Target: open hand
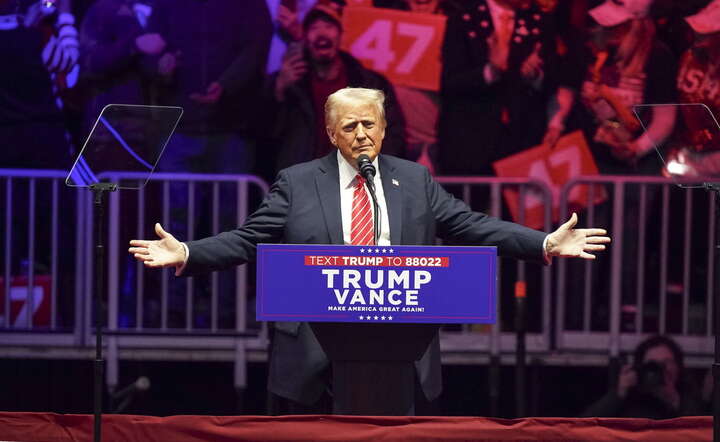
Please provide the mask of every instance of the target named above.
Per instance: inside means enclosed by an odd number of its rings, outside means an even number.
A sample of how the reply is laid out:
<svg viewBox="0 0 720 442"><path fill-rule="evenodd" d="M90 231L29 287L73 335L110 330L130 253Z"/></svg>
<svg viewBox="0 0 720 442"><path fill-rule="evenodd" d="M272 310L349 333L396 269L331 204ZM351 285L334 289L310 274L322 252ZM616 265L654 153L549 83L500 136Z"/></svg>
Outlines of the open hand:
<svg viewBox="0 0 720 442"><path fill-rule="evenodd" d="M189 98L194 101L203 104L215 104L220 98L223 92L222 86L217 82L212 82L208 87L206 93L194 93L190 94Z"/></svg>
<svg viewBox="0 0 720 442"><path fill-rule="evenodd" d="M607 232L603 229L594 228L584 229L574 229L578 219L576 213L573 213L570 219L547 237L546 250L548 256L569 257L577 257L585 259L596 259L595 255L589 252L596 252L605 250L605 244L611 242L610 237L606 236Z"/></svg>
<svg viewBox="0 0 720 442"><path fill-rule="evenodd" d="M521 73L523 77L529 80L533 80L541 76L543 72L543 66L544 62L540 54L540 51L542 47L541 43L537 42L535 46L533 51L523 62L521 66Z"/></svg>
<svg viewBox="0 0 720 442"><path fill-rule="evenodd" d="M129 253L133 254L135 258L149 268L157 268L176 267L175 275L177 276L184 263L185 257L185 250L182 244L171 234L165 231L159 223L155 223L155 232L161 240L131 240L130 243Z"/></svg>

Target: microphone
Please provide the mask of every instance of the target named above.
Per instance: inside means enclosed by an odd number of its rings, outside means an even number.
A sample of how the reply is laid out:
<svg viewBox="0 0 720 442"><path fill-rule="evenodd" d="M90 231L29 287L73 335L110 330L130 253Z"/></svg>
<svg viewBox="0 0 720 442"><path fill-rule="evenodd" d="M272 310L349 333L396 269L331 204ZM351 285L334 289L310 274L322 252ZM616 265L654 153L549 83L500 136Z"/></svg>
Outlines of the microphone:
<svg viewBox="0 0 720 442"><path fill-rule="evenodd" d="M370 186L372 186L373 179L376 173L376 170L370 159L368 155L364 154L360 154L357 159L357 163L358 169L362 177L365 178L366 182L371 183Z"/></svg>
<svg viewBox="0 0 720 442"><path fill-rule="evenodd" d="M112 394L113 399L119 399L134 393L137 392L147 391L150 387L150 380L145 376L140 376L132 383L118 391Z"/></svg>
<svg viewBox="0 0 720 442"><path fill-rule="evenodd" d="M376 174L376 170L368 155L362 154L357 157L357 164L360 175L364 178L373 203L373 213L375 222L373 223L374 231L374 244L377 245L381 234L381 227L380 208L377 199L374 186L374 182L373 180Z"/></svg>

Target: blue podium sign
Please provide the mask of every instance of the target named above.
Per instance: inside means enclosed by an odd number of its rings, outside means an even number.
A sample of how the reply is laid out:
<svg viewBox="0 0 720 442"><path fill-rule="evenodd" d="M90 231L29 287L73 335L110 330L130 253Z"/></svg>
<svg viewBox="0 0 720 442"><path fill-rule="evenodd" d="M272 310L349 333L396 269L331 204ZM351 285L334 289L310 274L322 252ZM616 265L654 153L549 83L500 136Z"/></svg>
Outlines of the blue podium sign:
<svg viewBox="0 0 720 442"><path fill-rule="evenodd" d="M257 248L257 320L264 321L437 323L494 323L496 318L496 267L497 255L495 247L391 246L297 245L261 244Z"/></svg>

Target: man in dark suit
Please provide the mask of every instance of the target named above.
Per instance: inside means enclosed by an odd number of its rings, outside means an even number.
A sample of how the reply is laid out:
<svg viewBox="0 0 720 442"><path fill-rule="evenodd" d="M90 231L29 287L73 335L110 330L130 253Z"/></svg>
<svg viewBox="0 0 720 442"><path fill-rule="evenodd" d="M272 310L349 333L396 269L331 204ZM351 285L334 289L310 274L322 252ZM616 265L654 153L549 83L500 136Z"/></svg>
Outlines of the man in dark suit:
<svg viewBox="0 0 720 442"><path fill-rule="evenodd" d="M556 39L552 14L543 11L534 2L527 0L478 0L463 3L463 8L448 17L442 52L443 64L439 129L439 153L440 173L448 175L492 175L492 163L500 159L541 143L545 133L558 130L570 108L565 91L557 97L559 105L548 106L557 90L557 57L555 53ZM555 108L553 115L547 115L549 107Z"/></svg>
<svg viewBox="0 0 720 442"><path fill-rule="evenodd" d="M330 95L325 106L327 133L337 151L319 159L296 165L282 171L260 207L242 227L208 238L183 244L156 224L156 231L161 240L132 240L129 252L148 267L176 267L176 275L189 275L224 269L255 260L257 243L336 244L372 244L374 240L360 225L362 209L356 199L366 198L362 180L357 171L357 158L363 154L368 155L377 170L374 180L381 215L379 245L412 245L433 244L436 236L466 244L498 246L498 254L546 262L553 256L571 256L593 259L591 252L603 250L609 239L603 229L573 229L576 216L550 235L472 211L461 201L455 199L433 180L424 166L387 155L379 155L385 134L384 93L376 89L346 88ZM325 390L321 374L329 364L307 323L277 323L270 359L269 390L275 394L307 406L318 402ZM437 398L441 391L439 347L437 336L421 359L416 364L420 383L427 401Z"/></svg>

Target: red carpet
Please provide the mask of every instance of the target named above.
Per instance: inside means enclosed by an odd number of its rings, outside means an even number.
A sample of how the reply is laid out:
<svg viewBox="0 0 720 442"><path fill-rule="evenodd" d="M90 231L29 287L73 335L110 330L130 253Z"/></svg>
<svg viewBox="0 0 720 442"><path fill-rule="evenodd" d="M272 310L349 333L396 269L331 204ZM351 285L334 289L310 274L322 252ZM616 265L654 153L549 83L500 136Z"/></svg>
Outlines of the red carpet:
<svg viewBox="0 0 720 442"><path fill-rule="evenodd" d="M466 417L376 417L354 416L290 416L276 417L254 416L182 416L160 417L129 415L104 415L103 420L103 442L120 442L272 441L291 440L316 441L405 441L464 440L479 441L512 440L577 441L585 440L604 441L708 441L712 440L712 417L688 417L659 421L641 419L549 418L501 419ZM0 440L30 442L83 442L92 440L92 415L65 415L49 413L7 413L0 413Z"/></svg>

